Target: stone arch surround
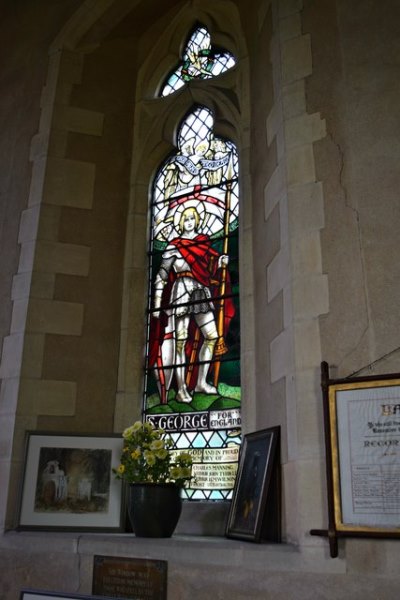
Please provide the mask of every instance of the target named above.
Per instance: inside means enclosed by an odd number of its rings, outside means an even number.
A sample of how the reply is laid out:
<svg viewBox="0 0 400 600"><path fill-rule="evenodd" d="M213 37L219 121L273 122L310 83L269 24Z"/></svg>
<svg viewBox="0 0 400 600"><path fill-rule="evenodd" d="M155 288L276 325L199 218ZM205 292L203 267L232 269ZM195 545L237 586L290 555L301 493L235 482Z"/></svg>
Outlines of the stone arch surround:
<svg viewBox="0 0 400 600"><path fill-rule="evenodd" d="M238 29L239 15L224 3L172 3L171 11L159 20L165 34L158 35L158 22L149 25L149 35L139 40L126 36L126 21L137 2L84 2L52 46L47 81L43 90L40 128L31 148L33 171L28 209L22 215L20 231L21 261L14 283L12 328L3 350L3 394L15 409L9 468L13 465L9 501L13 507L22 463L23 434L26 429L49 429L75 431L121 430L139 411L143 332L140 316L132 315L132 306L144 308L146 286L143 264L147 231L148 181L173 141L173 129L194 101L217 108L217 131L237 140L241 153L243 195L241 241L243 334L242 338L245 399L244 428L250 430L276 423L283 427L284 482L288 497L298 497L301 477L307 480L320 462L311 448L312 461L307 456L310 437L299 452L298 430L303 428L293 416L299 389L315 393L315 367L320 358L318 316L327 310L326 278L320 270L318 229L323 226L322 193L313 165L313 142L324 135L324 124L317 115L307 115L303 80L312 72L309 35L302 35L299 20L300 5L285 3L260 3L258 27L265 39L265 86L259 90L256 81L248 82L248 52ZM219 34L220 43L232 51L237 44L239 65L235 72L180 93L176 105L168 98L161 112L152 96L165 74L166 61L155 66L148 40L157 39L154 52L169 38L169 66L176 61L179 47L193 22L193 8L211 30L236 31L236 35ZM300 201L305 224L304 210L321 217L311 225L308 238L294 217ZM299 539L305 532L285 508L285 530L287 539ZM318 300L304 312L305 272ZM265 130L252 131L250 115L264 110ZM305 344L314 351L304 364L301 349ZM319 432L315 421L311 433L320 449ZM299 252L317 259L296 262ZM269 102L261 109L257 93ZM14 511L9 510L8 525L13 523ZM266 138L260 159L257 149ZM143 60L141 69L136 69L138 58ZM254 305L259 307L255 326ZM151 140L158 127L156 144ZM308 505L308 495L299 499Z"/></svg>
<svg viewBox="0 0 400 600"><path fill-rule="evenodd" d="M10 415L14 435L10 440L8 473L10 480L7 526L15 524L15 502L23 458L23 439L26 430L85 431L118 431L139 415L143 334L142 316L137 314L133 355L125 353L126 295L132 296L132 290L126 291L126 280L138 264L142 279L135 270L134 305L143 304L146 287L143 266L146 245L148 188L151 172L157 165L155 149L147 142L146 151L152 160L133 160L132 170L141 165L130 186L130 163L133 130L136 144L144 127L152 100L145 97L139 111L134 95L136 76L136 40L110 39L110 30L96 29L99 12L93 10L93 3L87 1L71 19L51 47L47 80L42 93L40 127L31 144L32 176L28 205L21 218L19 240L21 251L19 267L13 283L13 311L10 335L5 340L2 359L2 394L8 406L15 406ZM192 93L181 94L180 110L188 110L195 100L214 105L219 95L220 130L232 134L232 113L239 124L237 109L225 95L223 87L210 93L194 89ZM132 367L136 388L134 396L125 394L125 382L121 383L121 364L127 360ZM176 127L177 109L169 119L159 114L159 148L166 148L168 123ZM128 13L127 6L103 2L103 13L114 9L114 23L120 23ZM175 18L186 25L193 20L187 7ZM133 213L127 207L132 188L135 192ZM134 128L135 112L140 112L141 127ZM130 265L123 271L124 251ZM226 78L228 90L233 87L232 79ZM122 335L117 326L122 317ZM124 236L128 222L126 246ZM201 17L206 20L203 7Z"/></svg>

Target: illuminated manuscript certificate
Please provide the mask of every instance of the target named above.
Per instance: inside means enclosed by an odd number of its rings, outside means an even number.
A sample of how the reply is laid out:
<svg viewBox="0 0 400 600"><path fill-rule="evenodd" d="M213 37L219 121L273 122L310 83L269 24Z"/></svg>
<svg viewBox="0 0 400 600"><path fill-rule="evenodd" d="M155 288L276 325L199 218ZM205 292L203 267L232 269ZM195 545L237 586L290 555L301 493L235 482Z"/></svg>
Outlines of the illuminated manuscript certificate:
<svg viewBox="0 0 400 600"><path fill-rule="evenodd" d="M396 528L400 527L400 387L396 385L380 385L374 387L364 381L355 388L345 389L346 385L338 385L330 393L330 416L335 412L336 426L332 441L334 459L333 468L335 495L335 516L338 527L370 527L379 529Z"/></svg>

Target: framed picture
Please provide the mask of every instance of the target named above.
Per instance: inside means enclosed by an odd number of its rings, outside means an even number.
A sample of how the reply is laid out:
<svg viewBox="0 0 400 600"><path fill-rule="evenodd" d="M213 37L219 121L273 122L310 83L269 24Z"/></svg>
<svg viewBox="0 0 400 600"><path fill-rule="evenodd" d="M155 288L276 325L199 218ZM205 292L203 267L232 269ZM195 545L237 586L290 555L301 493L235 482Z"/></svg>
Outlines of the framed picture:
<svg viewBox="0 0 400 600"><path fill-rule="evenodd" d="M226 536L256 542L263 540L280 541L280 478L279 449L280 427L274 427L264 430L244 435L233 496L226 527Z"/></svg>
<svg viewBox="0 0 400 600"><path fill-rule="evenodd" d="M336 529L342 531L378 532L383 533L390 531L400 534L399 518L400 514L400 379L393 380L363 381L333 384L329 390L329 411L332 449L335 517Z"/></svg>
<svg viewBox="0 0 400 600"><path fill-rule="evenodd" d="M329 379L329 365L324 362L321 366L321 381L324 405L329 525L328 530L311 530L311 535L323 535L329 538L331 557L338 556L337 538L343 536L400 537L400 374L394 374L343 379Z"/></svg>
<svg viewBox="0 0 400 600"><path fill-rule="evenodd" d="M108 600L103 596L81 595L63 593L56 593L44 591L34 590L27 590L21 590L19 600L47 600L50 598L54 598L58 600Z"/></svg>
<svg viewBox="0 0 400 600"><path fill-rule="evenodd" d="M27 432L25 466L22 484L18 528L23 529L61 530L70 529L82 531L123 531L123 497L121 481L116 480L111 468L118 466L123 444L121 435L81 435L35 432Z"/></svg>

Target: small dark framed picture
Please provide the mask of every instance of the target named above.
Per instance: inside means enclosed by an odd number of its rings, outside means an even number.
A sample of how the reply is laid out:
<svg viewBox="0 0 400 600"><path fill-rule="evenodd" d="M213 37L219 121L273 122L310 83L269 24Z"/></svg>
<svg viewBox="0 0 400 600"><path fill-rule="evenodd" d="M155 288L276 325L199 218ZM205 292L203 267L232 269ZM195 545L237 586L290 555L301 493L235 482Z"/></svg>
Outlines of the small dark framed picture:
<svg viewBox="0 0 400 600"><path fill-rule="evenodd" d="M57 592L51 592L35 590L21 590L19 600L47 600L51 599L62 600L108 600L103 596L81 595L65 593Z"/></svg>
<svg viewBox="0 0 400 600"><path fill-rule="evenodd" d="M123 444L122 435L80 435L39 432L27 432L24 471L21 493L18 528L22 530L39 529L43 530L114 531L123 531L123 494L121 482L115 478L111 468L118 466Z"/></svg>
<svg viewBox="0 0 400 600"><path fill-rule="evenodd" d="M244 435L241 451L239 464L232 501L228 517L226 529L226 536L255 542L266 540L280 542L280 467L279 449L280 427L274 427L264 430Z"/></svg>

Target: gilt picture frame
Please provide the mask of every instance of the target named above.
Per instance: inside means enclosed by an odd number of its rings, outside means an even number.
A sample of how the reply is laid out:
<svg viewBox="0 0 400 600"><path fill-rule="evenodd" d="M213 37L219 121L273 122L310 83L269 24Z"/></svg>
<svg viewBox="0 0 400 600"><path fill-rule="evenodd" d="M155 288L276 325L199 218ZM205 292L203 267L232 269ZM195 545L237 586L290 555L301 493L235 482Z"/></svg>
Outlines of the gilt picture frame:
<svg viewBox="0 0 400 600"><path fill-rule="evenodd" d="M18 523L18 530L64 530L118 532L124 530L124 495L121 481L115 478L112 469L118 466L123 444L121 435L96 434L80 435L30 431L26 436L24 470L21 487Z"/></svg>
<svg viewBox="0 0 400 600"><path fill-rule="evenodd" d="M399 518L400 514L400 373L331 379L329 364L325 360L321 364L321 385L322 391L326 456L326 473L328 516L328 529L311 529L309 534L328 538L331 558L336 558L339 552L338 539L344 537L400 538Z"/></svg>
<svg viewBox="0 0 400 600"><path fill-rule="evenodd" d="M330 438L332 453L333 499L335 527L336 531L349 534L400 535L399 519L400 515L400 378L383 378L334 383L329 385L328 400L329 404Z"/></svg>

